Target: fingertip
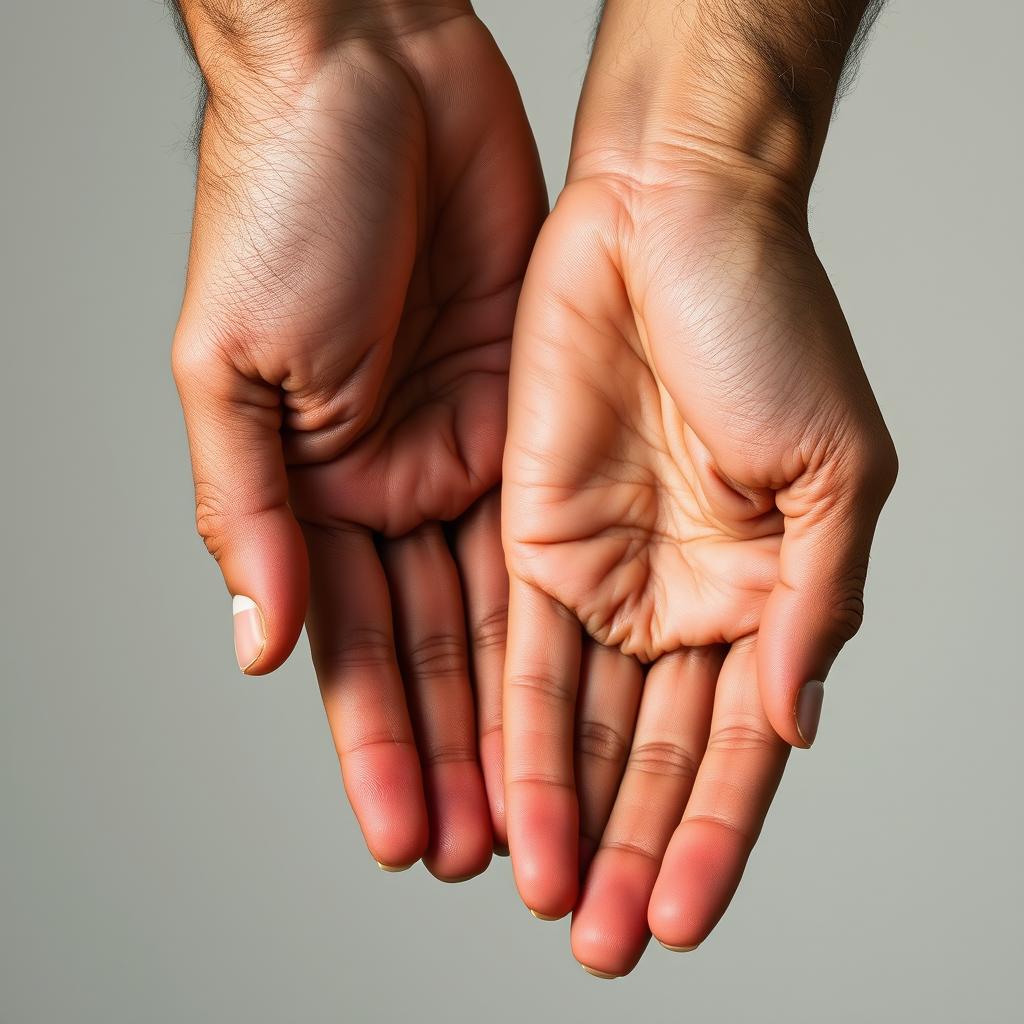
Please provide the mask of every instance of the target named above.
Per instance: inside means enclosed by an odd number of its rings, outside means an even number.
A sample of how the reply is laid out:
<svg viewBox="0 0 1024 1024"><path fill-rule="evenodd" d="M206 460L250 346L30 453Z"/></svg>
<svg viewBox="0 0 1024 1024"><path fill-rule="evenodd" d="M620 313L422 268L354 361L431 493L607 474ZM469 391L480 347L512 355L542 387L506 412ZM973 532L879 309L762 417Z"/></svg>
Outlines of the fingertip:
<svg viewBox="0 0 1024 1024"><path fill-rule="evenodd" d="M415 862L407 864L395 865L386 864L379 861L374 861L382 872L389 873L403 873L411 869Z"/></svg>
<svg viewBox="0 0 1024 1024"><path fill-rule="evenodd" d="M423 859L428 845L426 820L419 821L417 813L405 811L403 817L398 816L385 820L380 816L364 814L359 823L368 849L374 860L392 870L404 870Z"/></svg>
<svg viewBox="0 0 1024 1024"><path fill-rule="evenodd" d="M819 680L813 679L793 681L759 665L758 676L758 687L764 712L773 730L784 742L797 749L807 749L811 747L817 735L824 694L824 684Z"/></svg>
<svg viewBox="0 0 1024 1024"><path fill-rule="evenodd" d="M564 918L567 914L551 915L543 914L533 909L527 908L532 916L539 921L548 922L555 922Z"/></svg>
<svg viewBox="0 0 1024 1024"><path fill-rule="evenodd" d="M578 805L569 790L549 787L546 783L519 782L515 796L516 813L509 818L509 842L515 883L523 901L532 912L543 919L560 919L573 910L579 894L578 848Z"/></svg>
<svg viewBox="0 0 1024 1024"><path fill-rule="evenodd" d="M426 869L439 881L451 884L465 882L485 872L493 858L493 848L489 846L464 844L458 852L439 856L431 856L430 852L425 853L423 859Z"/></svg>
<svg viewBox="0 0 1024 1024"><path fill-rule="evenodd" d="M585 972L594 977L603 980L617 980L621 975L613 973L605 972L590 966L585 963L580 962L580 966Z"/></svg>
<svg viewBox="0 0 1024 1024"><path fill-rule="evenodd" d="M301 530L288 509L275 509L248 519L246 529L232 538L221 557L221 567L232 598L233 635L236 660L241 671L247 676L261 676L274 671L285 662L296 645L303 626L308 602L309 586L308 556Z"/></svg>
<svg viewBox="0 0 1024 1024"><path fill-rule="evenodd" d="M742 840L716 824L691 820L666 854L648 907L648 927L659 943L675 951L688 951L703 943L724 914L736 890L746 862L746 852Z"/></svg>
<svg viewBox="0 0 1024 1024"><path fill-rule="evenodd" d="M245 595L235 594L232 599L233 635L235 654L239 669L247 675L260 659L266 646L266 629L262 613L254 600Z"/></svg>
<svg viewBox="0 0 1024 1024"><path fill-rule="evenodd" d="M475 864L467 870L452 869L442 871L430 866L425 859L424 862L431 874L440 882L453 885L464 883L484 873L491 862L492 851L488 851L486 859Z"/></svg>
<svg viewBox="0 0 1024 1024"><path fill-rule="evenodd" d="M368 851L381 870L391 873L404 872L423 859L427 844L426 837L420 834L412 823L402 827L387 829L375 829L371 823L362 829Z"/></svg>
<svg viewBox="0 0 1024 1024"><path fill-rule="evenodd" d="M619 851L605 849L599 853L586 882L574 913L570 938L573 955L581 964L613 977L619 977L631 972L641 958L650 938L647 921L648 900L656 869L652 863L649 872L635 863L631 856L622 856Z"/></svg>
<svg viewBox="0 0 1024 1024"><path fill-rule="evenodd" d="M578 878L575 871L566 871L565 866L547 850L532 851L526 854L518 853L513 844L511 855L515 884L523 902L534 916L543 921L561 920L573 910L578 896Z"/></svg>
<svg viewBox="0 0 1024 1024"><path fill-rule="evenodd" d="M559 878L552 875L546 875L538 869L536 863L521 863L517 868L514 851L512 857L516 885L523 903L534 917L543 921L558 921L570 914L575 906L578 890L578 884L574 878L565 877Z"/></svg>
<svg viewBox="0 0 1024 1024"><path fill-rule="evenodd" d="M703 929L695 927L691 917L680 903L662 898L656 904L653 900L648 912L648 921L651 932L660 945L671 951L680 952L695 949L704 939Z"/></svg>
<svg viewBox="0 0 1024 1024"><path fill-rule="evenodd" d="M660 894L652 899L651 904L648 910L648 925L653 936L663 947L673 952L687 952L696 949L706 938L712 927L703 923L693 907L687 906L683 901Z"/></svg>
<svg viewBox="0 0 1024 1024"><path fill-rule="evenodd" d="M810 680L802 686L797 695L795 706L794 715L797 731L804 747L808 748L812 746L817 736L825 693L824 684L821 680Z"/></svg>
<svg viewBox="0 0 1024 1024"><path fill-rule="evenodd" d="M422 859L428 849L429 839L429 826L417 759L408 748L398 748L391 756L351 755L343 775L346 790L370 854L377 863L393 869L404 869Z"/></svg>
<svg viewBox="0 0 1024 1024"><path fill-rule="evenodd" d="M438 767L428 782L430 794L430 839L423 859L426 867L439 880L453 883L467 880L485 871L493 856L494 842L489 810L480 775L475 764L461 762Z"/></svg>
<svg viewBox="0 0 1024 1024"><path fill-rule="evenodd" d="M699 947L698 945L680 946L670 945L659 940L659 944L665 949L670 952L677 953L685 953L694 951Z"/></svg>
<svg viewBox="0 0 1024 1024"><path fill-rule="evenodd" d="M807 733L801 732L800 701L804 686L809 682L811 673L802 666L800 654L794 647L790 631L785 624L788 616L786 595L773 595L765 609L757 645L757 676L759 693L766 717L777 735L792 747L807 748L813 741L817 726L812 729L809 717L802 723ZM818 672L819 679L824 676L824 672Z"/></svg>

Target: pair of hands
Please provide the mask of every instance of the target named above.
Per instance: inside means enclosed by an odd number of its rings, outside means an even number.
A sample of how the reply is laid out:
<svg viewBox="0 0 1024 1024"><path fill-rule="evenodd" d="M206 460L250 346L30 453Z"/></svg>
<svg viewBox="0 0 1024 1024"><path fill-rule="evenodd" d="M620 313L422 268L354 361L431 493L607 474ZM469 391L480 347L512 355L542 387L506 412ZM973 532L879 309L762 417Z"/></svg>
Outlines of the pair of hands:
<svg viewBox="0 0 1024 1024"><path fill-rule="evenodd" d="M187 289L173 355L192 451L199 529L236 598L236 649L245 672L269 673L289 655L304 621L347 791L373 858L393 870L422 859L437 877L454 882L484 870L495 848L510 847L518 891L537 917L572 915L572 952L592 972L618 977L634 967L651 936L677 950L699 945L729 904L791 749L813 741L825 673L859 622L870 535L895 473L894 454L836 301L788 194L767 171L691 138L636 148L610 143L583 101L568 184L549 219L535 146L512 75L483 25L461 5L440 3L382 30L345 32L310 74L249 77L246 60L224 58L205 113Z"/></svg>

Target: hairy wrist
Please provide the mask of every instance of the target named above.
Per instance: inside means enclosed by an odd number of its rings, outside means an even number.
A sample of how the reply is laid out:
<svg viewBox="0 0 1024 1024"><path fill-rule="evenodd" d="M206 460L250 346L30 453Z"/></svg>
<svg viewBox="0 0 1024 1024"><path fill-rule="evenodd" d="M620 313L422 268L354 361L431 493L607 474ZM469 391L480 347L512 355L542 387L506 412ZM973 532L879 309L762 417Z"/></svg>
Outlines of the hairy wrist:
<svg viewBox="0 0 1024 1024"><path fill-rule="evenodd" d="M473 14L470 0L170 0L180 16L212 99L222 96L290 93L301 90L344 45L392 48L416 34L435 27L452 18Z"/></svg>
<svg viewBox="0 0 1024 1024"><path fill-rule="evenodd" d="M776 178L782 186L805 194L809 190L843 74L879 7L881 0L662 0L607 0L581 101L574 140L571 175L607 159L646 160L649 154L669 155L676 148L757 175Z"/></svg>

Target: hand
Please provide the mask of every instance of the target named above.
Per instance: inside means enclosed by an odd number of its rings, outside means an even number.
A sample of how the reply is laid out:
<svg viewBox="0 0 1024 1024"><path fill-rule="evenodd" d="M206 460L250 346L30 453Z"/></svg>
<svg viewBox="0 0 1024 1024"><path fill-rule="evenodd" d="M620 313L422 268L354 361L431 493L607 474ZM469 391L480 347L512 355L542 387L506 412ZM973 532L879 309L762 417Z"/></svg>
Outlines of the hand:
<svg viewBox="0 0 1024 1024"><path fill-rule="evenodd" d="M565 914L577 899L576 791L582 807L612 804L615 771L596 776L572 754L581 626L590 637L648 665L645 681L632 674L627 697L615 673L587 678L588 705L575 722L576 735L601 737L603 753L625 771L610 819L581 816L582 834L601 841L573 920L573 950L582 963L607 974L625 974L641 955L650 929L669 947L692 947L707 937L734 891L782 773L790 745L810 745L828 665L860 624L865 570L875 521L895 478L894 452L832 289L785 189L760 168L711 160L701 147L652 147L633 163L601 149L579 151L568 184L540 237L524 286L514 344L503 496L505 544L511 579L505 709L508 830L517 883L527 905L545 917Z"/></svg>
<svg viewBox="0 0 1024 1024"><path fill-rule="evenodd" d="M513 79L490 36L465 3L322 5L332 13L309 41L295 25L224 35L197 11L186 17L211 91L201 138L195 221L186 296L174 347L174 368L186 417L196 486L198 527L236 598L236 648L243 671L257 675L276 668L291 652L307 610L311 648L348 793L371 853L383 867L404 867L422 856L437 876L454 880L481 871L504 836L499 723L506 580L498 530L496 493L504 435L509 341L522 275L546 204L535 148Z"/></svg>

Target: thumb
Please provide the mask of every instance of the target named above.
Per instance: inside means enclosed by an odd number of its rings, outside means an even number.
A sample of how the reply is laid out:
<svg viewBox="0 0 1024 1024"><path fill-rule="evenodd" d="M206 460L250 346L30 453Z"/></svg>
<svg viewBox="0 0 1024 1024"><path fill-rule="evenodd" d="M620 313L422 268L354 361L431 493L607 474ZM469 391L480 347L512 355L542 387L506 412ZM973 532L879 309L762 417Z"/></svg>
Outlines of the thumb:
<svg viewBox="0 0 1024 1024"><path fill-rule="evenodd" d="M291 652L302 628L308 596L308 560L301 531L288 505L288 485L280 435L280 392L275 386L243 376L219 349L190 343L178 337L174 349L174 374L185 416L195 485L197 529L220 567L233 601L233 631L238 666L247 674L264 674L277 668Z"/></svg>
<svg viewBox="0 0 1024 1024"><path fill-rule="evenodd" d="M828 671L844 645L858 632L863 618L863 598L870 548L880 511L895 481L895 454L891 452L872 469L856 475L859 479L836 481L834 473L819 471L811 481L801 480L776 495L777 505L786 517L778 580L765 605L759 630L758 675L762 702L772 726L785 741L797 747L810 747L817 733Z"/></svg>

